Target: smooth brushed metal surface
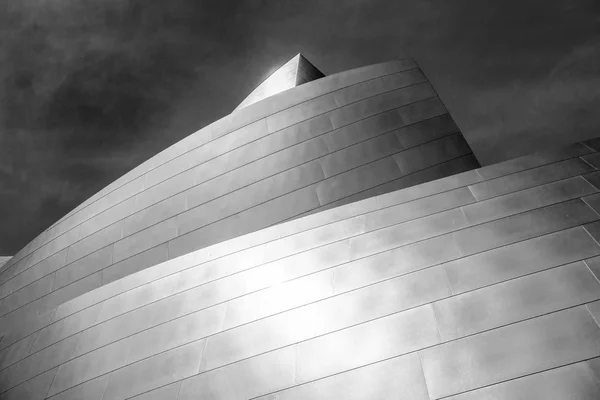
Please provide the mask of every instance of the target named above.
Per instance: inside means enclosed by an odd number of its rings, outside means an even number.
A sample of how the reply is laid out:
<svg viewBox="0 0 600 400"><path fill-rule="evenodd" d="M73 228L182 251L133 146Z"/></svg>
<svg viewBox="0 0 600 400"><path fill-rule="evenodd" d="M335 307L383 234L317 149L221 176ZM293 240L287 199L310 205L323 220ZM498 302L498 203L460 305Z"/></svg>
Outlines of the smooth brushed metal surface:
<svg viewBox="0 0 600 400"><path fill-rule="evenodd" d="M430 397L436 399L527 375L545 370L580 361L600 355L600 330L585 307L580 306L533 319L430 348L422 351L422 361Z"/></svg>
<svg viewBox="0 0 600 400"><path fill-rule="evenodd" d="M510 245L491 250L444 264L453 293L459 293L506 280L516 278L531 273L569 263L599 254L600 248L581 226L523 241Z"/></svg>
<svg viewBox="0 0 600 400"><path fill-rule="evenodd" d="M580 262L547 270L459 295L435 302L434 306L441 336L444 342L544 314L590 302L600 299L600 282L596 281L585 264Z"/></svg>
<svg viewBox="0 0 600 400"><path fill-rule="evenodd" d="M401 400L429 400L419 357L415 352L408 355L397 357L339 374L294 387L290 389L267 396L261 397L260 400L290 400L313 399L317 400L334 399L346 399L350 400L371 399L383 400L391 398Z"/></svg>
<svg viewBox="0 0 600 400"><path fill-rule="evenodd" d="M536 399L559 400L567 399L580 400L592 400L600 397L600 383L583 362L542 372L468 392L460 395L448 397L450 400L493 400Z"/></svg>

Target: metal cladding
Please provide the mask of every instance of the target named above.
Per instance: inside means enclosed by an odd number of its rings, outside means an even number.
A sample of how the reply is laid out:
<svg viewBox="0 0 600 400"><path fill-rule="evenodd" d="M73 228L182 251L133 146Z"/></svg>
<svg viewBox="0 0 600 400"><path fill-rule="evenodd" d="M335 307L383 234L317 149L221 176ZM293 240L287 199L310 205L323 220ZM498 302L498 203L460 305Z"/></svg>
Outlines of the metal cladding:
<svg viewBox="0 0 600 400"><path fill-rule="evenodd" d="M1 285L0 399L182 400L199 399L515 399L600 399L600 174L600 141L582 142L551 153L533 155L477 169L475 159L437 97L421 98L424 83L412 81L420 72L411 61L403 60L355 70L314 81L245 107L164 151L84 203L16 255L0 275ZM214 179L219 182L205 191L196 188ZM191 213L211 198L220 202ZM244 192L262 179L270 184ZM46 308L48 296L61 299ZM118 240L107 239L113 230L119 231ZM319 139L301 150L287 150ZM130 201L130 208L109 211ZM176 227L174 236L168 236L170 223ZM231 170L244 172L224 178ZM96 240L106 244L94 250Z"/></svg>
<svg viewBox="0 0 600 400"><path fill-rule="evenodd" d="M276 94L303 84L326 76L307 60L301 53L293 58L273 73L243 100L236 110L265 99Z"/></svg>

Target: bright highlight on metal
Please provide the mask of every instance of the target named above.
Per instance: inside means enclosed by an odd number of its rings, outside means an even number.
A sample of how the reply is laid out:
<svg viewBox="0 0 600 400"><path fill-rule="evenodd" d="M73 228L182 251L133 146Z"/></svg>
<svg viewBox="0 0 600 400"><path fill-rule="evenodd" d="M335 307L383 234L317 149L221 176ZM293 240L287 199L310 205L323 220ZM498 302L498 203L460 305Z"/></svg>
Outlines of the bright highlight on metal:
<svg viewBox="0 0 600 400"><path fill-rule="evenodd" d="M236 109L237 110L289 89L293 88L307 82L324 77L324 74L311 64L302 54L298 54L273 73L245 98Z"/></svg>

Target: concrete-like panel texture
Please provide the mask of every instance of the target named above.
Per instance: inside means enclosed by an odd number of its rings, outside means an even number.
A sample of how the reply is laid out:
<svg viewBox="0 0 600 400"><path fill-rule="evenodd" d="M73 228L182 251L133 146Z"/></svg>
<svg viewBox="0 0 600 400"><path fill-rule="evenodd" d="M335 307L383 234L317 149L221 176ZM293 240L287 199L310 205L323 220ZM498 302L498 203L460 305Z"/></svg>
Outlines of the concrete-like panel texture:
<svg viewBox="0 0 600 400"><path fill-rule="evenodd" d="M552 153L537 154L443 178L309 215L210 246L145 269L63 303L54 310L20 322L8 330L0 343L0 399L88 399L92 400L139 399L456 399L598 399L600 395L600 225L599 156L593 142L579 143Z"/></svg>
<svg viewBox="0 0 600 400"><path fill-rule="evenodd" d="M85 202L36 238L0 269L0 334L20 321L49 312L64 302L138 271L202 248L288 220L382 193L388 192L477 167L477 162L465 140L423 74L412 60L401 60L349 71L310 82L241 109L188 137L149 160Z"/></svg>

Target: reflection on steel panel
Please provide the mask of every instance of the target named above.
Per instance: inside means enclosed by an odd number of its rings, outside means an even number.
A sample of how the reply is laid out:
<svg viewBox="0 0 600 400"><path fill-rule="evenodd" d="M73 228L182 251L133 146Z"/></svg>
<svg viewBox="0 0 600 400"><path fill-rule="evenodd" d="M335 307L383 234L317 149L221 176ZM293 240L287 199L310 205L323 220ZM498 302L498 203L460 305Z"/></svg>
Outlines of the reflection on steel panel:
<svg viewBox="0 0 600 400"><path fill-rule="evenodd" d="M568 399L591 400L600 398L600 384L585 362L581 362L546 371L471 391L455 396L448 397L449 400L468 400L491 399L498 400L527 399L561 400Z"/></svg>
<svg viewBox="0 0 600 400"><path fill-rule="evenodd" d="M494 384L595 357L600 356L600 330L585 307L580 306L511 325L430 348L422 351L422 361L430 397L435 399Z"/></svg>

